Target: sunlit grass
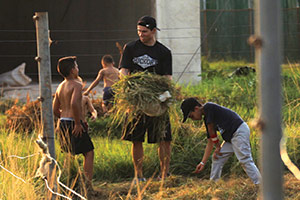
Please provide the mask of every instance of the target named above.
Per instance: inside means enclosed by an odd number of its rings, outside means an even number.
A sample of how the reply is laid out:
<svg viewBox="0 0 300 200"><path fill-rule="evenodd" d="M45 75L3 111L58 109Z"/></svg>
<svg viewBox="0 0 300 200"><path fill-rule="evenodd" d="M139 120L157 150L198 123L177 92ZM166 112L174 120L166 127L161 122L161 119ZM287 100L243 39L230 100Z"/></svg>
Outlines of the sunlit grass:
<svg viewBox="0 0 300 200"><path fill-rule="evenodd" d="M258 198L258 189L252 184L235 157L232 157L224 167L222 180L216 183L208 181L210 170L210 160L204 171L197 175L191 173L203 156L206 141L206 133L202 122L195 122L188 120L185 124L181 124L182 116L179 106L181 101L175 103L175 112L172 112L171 119L173 139L172 146L172 153L170 169L172 176L162 184L155 179L159 169L159 162L157 154L157 145L144 143L144 175L149 180L154 177L143 194L143 199L254 199ZM102 199L136 199L138 195L137 187L131 185L134 175L131 152L131 142L120 141L121 127L116 127L112 132L109 127L111 118L100 118L95 122L91 122L91 136L95 147L94 172L93 183L103 191ZM182 86L182 91L185 97L194 96L204 102L211 101L230 108L235 111L250 125L251 131L250 141L254 160L258 163L260 152L260 133L250 122L258 117L257 96L257 83L255 74L245 77L236 77L228 78L229 71L237 67L249 65L243 62L233 63L216 62L211 64L211 69L218 70L223 67L228 70L220 76L204 78L202 82L196 85ZM8 157L11 155L26 156L39 152L39 149L35 143L37 132L27 133L16 133L12 127L10 130L1 128L0 132L0 164L27 182L25 183L0 168L0 200L7 200L23 199L28 200L43 199L46 191L44 182L39 178L34 178L41 156L37 155L23 160ZM282 68L282 104L283 131L287 138L287 150L291 160L300 167L300 108L300 70L298 66L288 65ZM83 155L73 156L61 152L58 142L56 140L56 158L63 171L61 181L68 186L85 195L86 195L82 188L83 160ZM285 199L299 199L299 182L290 175L285 175ZM6 115L0 115L0 123L2 128L6 124ZM69 195L66 191L60 190L63 194Z"/></svg>
<svg viewBox="0 0 300 200"><path fill-rule="evenodd" d="M42 199L42 192L37 192L43 190L42 185L37 183L33 178L38 167L40 156L34 156L30 158L22 160L9 156L13 155L22 156L27 156L38 152L38 148L33 142L32 138L29 136L23 135L18 135L14 132L6 132L9 130L3 130L2 128L0 136L0 148L1 152L0 159L0 164L5 168L13 173L17 178L10 174L6 171L4 169L0 169L0 199L6 200L25 199Z"/></svg>

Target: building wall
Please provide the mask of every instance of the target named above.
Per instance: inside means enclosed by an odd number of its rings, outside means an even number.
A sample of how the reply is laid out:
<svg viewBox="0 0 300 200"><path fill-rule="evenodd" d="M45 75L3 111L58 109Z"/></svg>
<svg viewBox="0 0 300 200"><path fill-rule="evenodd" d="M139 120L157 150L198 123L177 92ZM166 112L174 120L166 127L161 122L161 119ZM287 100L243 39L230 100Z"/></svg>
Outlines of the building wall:
<svg viewBox="0 0 300 200"><path fill-rule="evenodd" d="M183 83L196 83L200 80L201 68L201 52L200 29L200 8L199 1L190 1L174 0L170 1L166 0L156 0L156 12L158 27L162 30L158 32L158 40L160 41L171 49L173 56L173 78L176 82Z"/></svg>
<svg viewBox="0 0 300 200"><path fill-rule="evenodd" d="M35 12L48 12L49 21L50 37L54 42L51 46L50 50L51 54L51 66L53 79L61 79L56 70L57 60L61 57L71 55L77 56L80 69L80 75L84 78L95 78L100 67L100 59L105 54L112 54L117 66L119 61L120 55L119 50L116 46L116 41L122 46L129 41L137 38L136 29L136 22L140 16L153 13L153 0L116 0L112 1L98 0L78 0L74 1L68 0L63 1L61 0L32 0L28 1L20 0L0 1L0 73L11 70L23 62L26 62L26 74L30 76L35 82L38 78L38 70L37 63L33 60L37 53L36 48L36 42L35 27L32 18Z"/></svg>

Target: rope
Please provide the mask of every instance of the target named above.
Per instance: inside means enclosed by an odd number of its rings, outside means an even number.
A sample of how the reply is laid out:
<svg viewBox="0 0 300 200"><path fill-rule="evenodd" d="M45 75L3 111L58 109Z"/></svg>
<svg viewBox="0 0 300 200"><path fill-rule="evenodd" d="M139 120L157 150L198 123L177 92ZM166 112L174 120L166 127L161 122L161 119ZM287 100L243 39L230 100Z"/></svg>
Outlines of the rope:
<svg viewBox="0 0 300 200"><path fill-rule="evenodd" d="M36 153L31 155L23 157L22 157L14 155L11 155L7 157L9 158L13 158L24 159L32 157L41 153Z"/></svg>
<svg viewBox="0 0 300 200"><path fill-rule="evenodd" d="M41 138L40 134L37 141L36 139L36 142L41 149L43 154L43 156L40 162L40 166L37 171L35 177L40 177L45 181L47 189L53 194L67 199L72 200L72 199L64 195L60 194L56 192L51 189L46 178L47 173L48 175L49 169L49 164L53 161L57 167L59 172L58 173L57 182L63 187L68 190L82 199L87 200L87 199L75 191L71 189L65 185L61 182L60 183L60 179L62 172L62 171L58 163L55 159L51 157L48 151L48 147L47 144L45 144ZM24 159L32 157L40 154L41 153L36 153L31 155L23 157L15 155L11 155L7 157L9 158L13 158ZM7 172L16 178L20 180L25 183L26 183L26 181L8 170L0 164L0 167ZM0 154L1 156L1 152L0 150Z"/></svg>
<svg viewBox="0 0 300 200"><path fill-rule="evenodd" d="M46 178L43 178L46 184L48 190L52 193L58 196L63 197L67 199L72 200L72 199L66 196L59 193L53 191L49 186L48 182Z"/></svg>
<svg viewBox="0 0 300 200"><path fill-rule="evenodd" d="M25 183L27 182L23 179L14 174L10 171L5 168L0 164L0 167L7 172L16 178L20 180Z"/></svg>
<svg viewBox="0 0 300 200"><path fill-rule="evenodd" d="M281 158L283 162L286 166L297 179L300 180L300 171L297 166L293 163L289 157L287 152L286 141L285 136L283 135L280 142L280 152Z"/></svg>
<svg viewBox="0 0 300 200"><path fill-rule="evenodd" d="M49 167L48 169L49 162L47 161L53 161L58 168L59 171L57 179L56 179L58 183L66 189L68 190L82 199L87 200L87 199L79 194L62 183L60 182L61 172L62 174L61 169L57 161L52 157L50 155L48 151L48 147L47 144L44 143L40 135L38 136L38 140L35 141L42 150L44 155L40 163L40 166L38 170L37 171L37 176L39 176L43 178L46 182L48 187L47 179L46 181L45 178L48 173ZM51 193L56 194L58 194L57 193L48 188ZM61 196L60 194L59 196ZM63 195L62 197L64 197Z"/></svg>
<svg viewBox="0 0 300 200"><path fill-rule="evenodd" d="M16 178L20 180L25 183L27 182L23 179L14 174L10 171L8 170L0 164L0 167L7 172ZM0 154L1 156L1 152L0 150Z"/></svg>
<svg viewBox="0 0 300 200"><path fill-rule="evenodd" d="M86 200L86 198L82 196L78 193L68 187L61 182L60 181L61 173L62 175L61 169L58 163L55 159L48 155L50 159L52 159L58 168L59 172L59 174L57 178L57 182L66 189L70 191L81 198Z"/></svg>

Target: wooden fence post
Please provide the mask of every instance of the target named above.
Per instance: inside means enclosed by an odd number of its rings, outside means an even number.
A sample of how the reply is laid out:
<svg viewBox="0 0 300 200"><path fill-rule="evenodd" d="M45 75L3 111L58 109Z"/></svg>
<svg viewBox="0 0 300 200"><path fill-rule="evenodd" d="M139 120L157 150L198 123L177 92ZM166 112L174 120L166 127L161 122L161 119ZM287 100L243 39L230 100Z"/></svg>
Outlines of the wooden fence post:
<svg viewBox="0 0 300 200"><path fill-rule="evenodd" d="M48 149L51 157L55 159L54 130L54 125L52 105L52 94L51 87L52 83L51 78L51 69L50 54L49 37L48 14L47 12L36 12L34 18L36 27L37 47L37 54L36 61L38 62L39 76L39 87L40 95L39 99L41 102L41 116L42 122L43 138L44 142L48 145ZM47 179L52 190L56 192L56 186L55 179L56 181L56 176L54 168L54 162L50 166L49 173ZM47 199L56 199L55 195L49 192L48 191Z"/></svg>
<svg viewBox="0 0 300 200"><path fill-rule="evenodd" d="M262 192L262 196L264 200L279 200L283 199L283 167L280 154L280 142L282 135L282 129L281 108L282 110L281 77L282 51L282 25L280 0L258 0L257 3L256 15L257 19L256 24L257 37L256 46L257 59L259 66L259 94L260 120L259 124L262 132L262 142L261 149L262 155L261 159L262 177L262 182L261 186Z"/></svg>

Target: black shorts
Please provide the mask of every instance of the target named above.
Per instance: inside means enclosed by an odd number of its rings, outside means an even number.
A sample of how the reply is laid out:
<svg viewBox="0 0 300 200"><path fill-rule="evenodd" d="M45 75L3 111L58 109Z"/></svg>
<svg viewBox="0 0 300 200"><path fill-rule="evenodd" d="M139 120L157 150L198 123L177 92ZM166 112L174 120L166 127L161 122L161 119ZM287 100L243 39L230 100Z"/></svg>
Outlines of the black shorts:
<svg viewBox="0 0 300 200"><path fill-rule="evenodd" d="M115 94L112 89L111 87L105 87L103 90L103 101L105 106L109 105L108 104L113 102L114 98L114 94Z"/></svg>
<svg viewBox="0 0 300 200"><path fill-rule="evenodd" d="M71 120L65 120L61 119L59 124L60 128L59 140L61 147L63 151L72 153L74 155L84 153L86 153L93 150L94 146L89 135L88 134L87 127L83 124L85 123L81 122L85 130L84 131L81 135L76 137L72 133L75 121Z"/></svg>
<svg viewBox="0 0 300 200"><path fill-rule="evenodd" d="M145 134L147 131L147 139L148 143L157 143L161 141L170 141L172 140L171 131L171 127L169 117L167 118L163 133L159 133L155 127L155 121L159 119L159 117L151 117L146 115L142 115L139 119L132 120L134 121L128 125L124 127L123 132L122 140L145 142Z"/></svg>

